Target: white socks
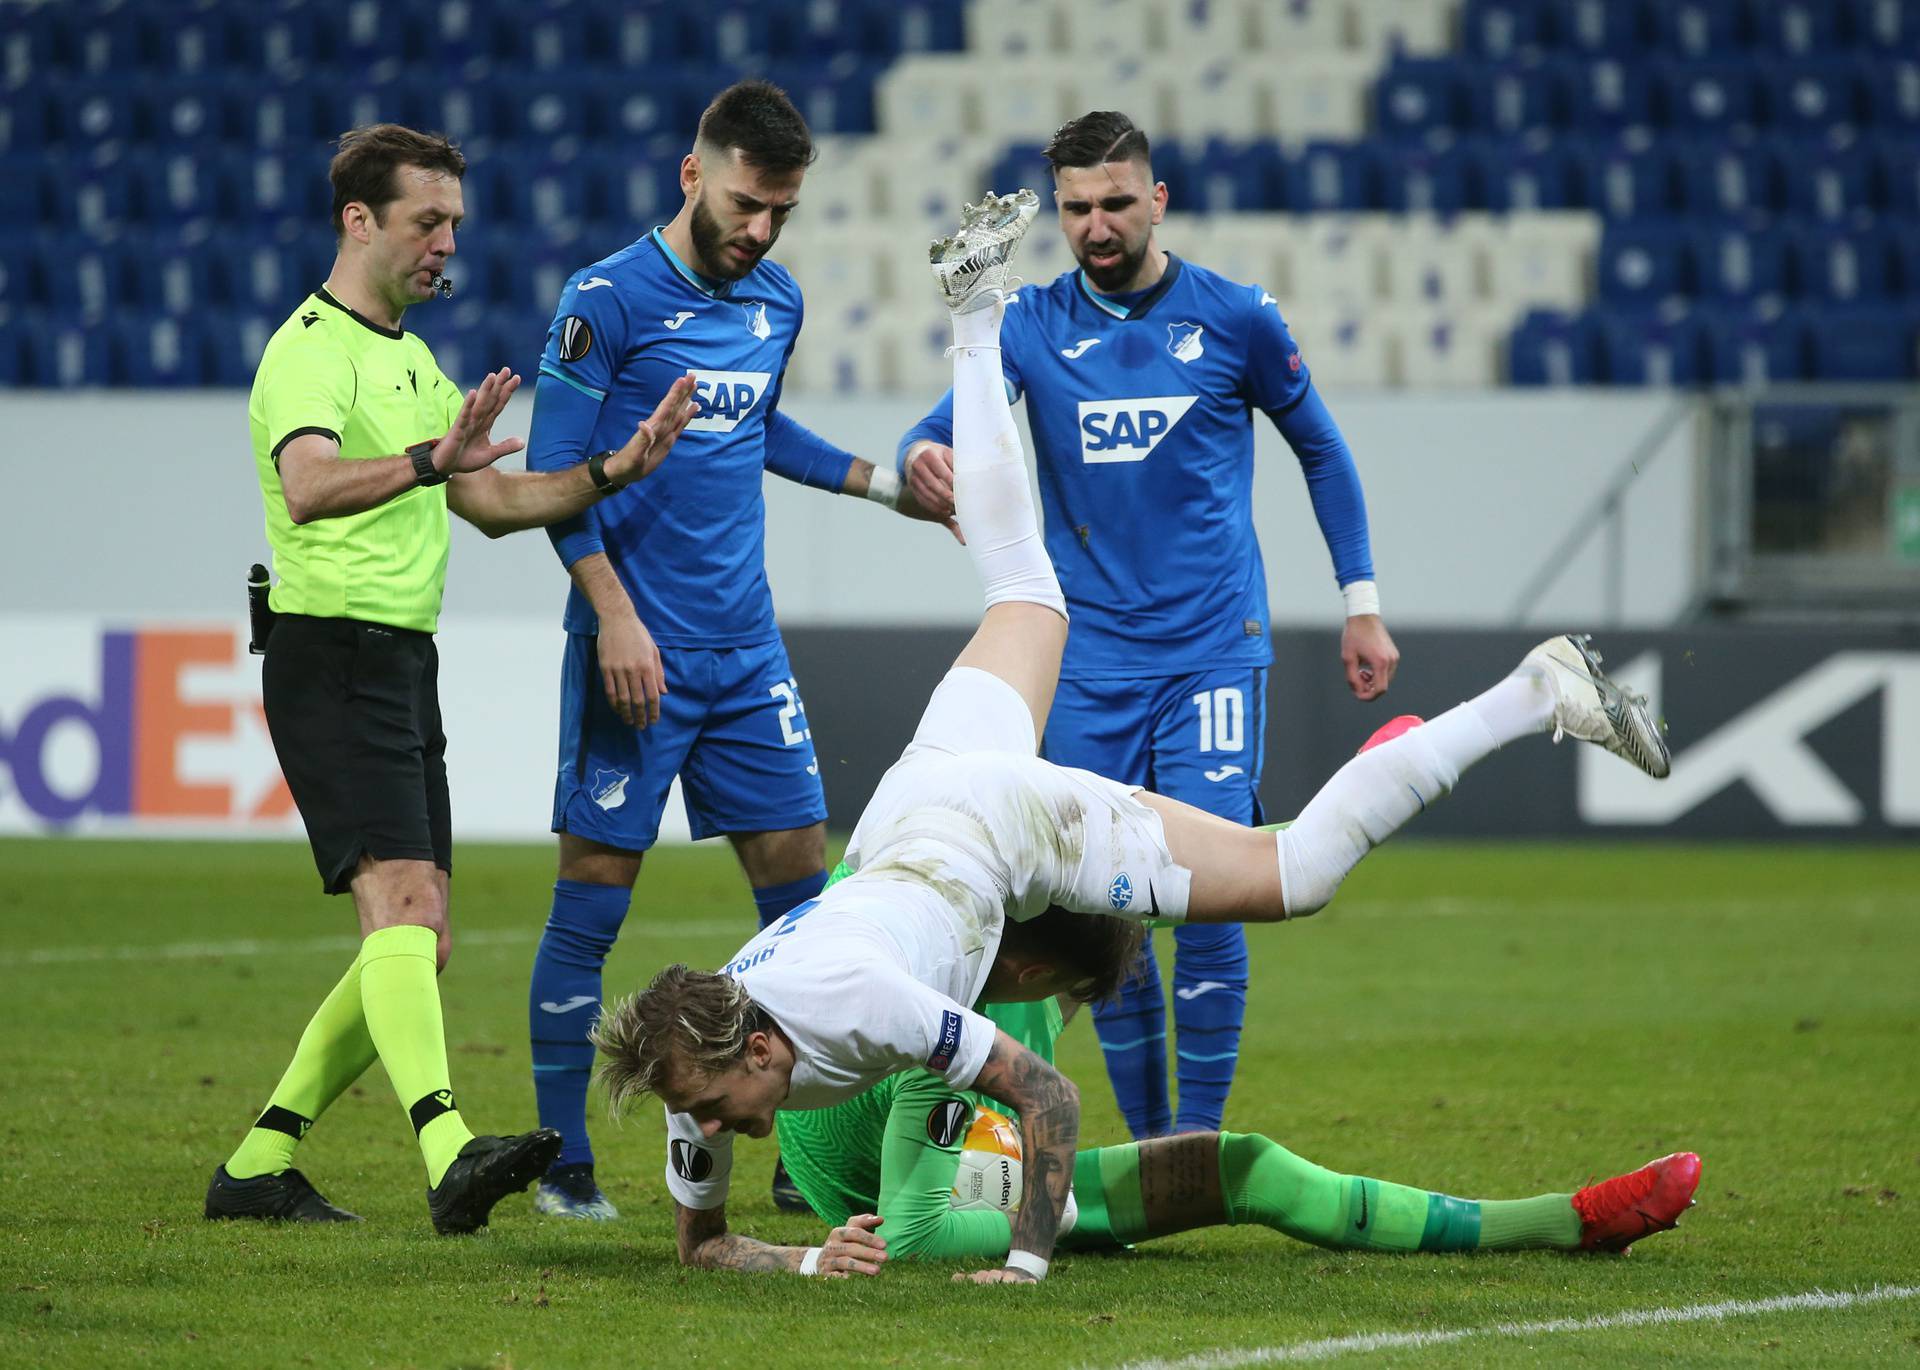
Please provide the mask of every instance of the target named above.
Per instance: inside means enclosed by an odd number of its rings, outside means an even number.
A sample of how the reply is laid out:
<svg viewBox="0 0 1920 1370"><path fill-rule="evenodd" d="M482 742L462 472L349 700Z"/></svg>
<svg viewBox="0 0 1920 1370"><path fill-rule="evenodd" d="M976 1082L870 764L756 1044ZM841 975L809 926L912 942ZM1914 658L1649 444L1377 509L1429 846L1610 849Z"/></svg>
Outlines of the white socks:
<svg viewBox="0 0 1920 1370"><path fill-rule="evenodd" d="M996 300L991 306L952 316L955 337L953 421L956 516L983 584L986 606L1007 602L1034 602L1067 616L1064 598L1042 541L1030 491L1024 451L1008 401L998 345L1003 304Z"/></svg>
<svg viewBox="0 0 1920 1370"><path fill-rule="evenodd" d="M1305 916L1325 907L1347 875L1369 851L1454 787L1463 771L1514 739L1545 731L1553 715L1554 695L1542 672L1525 666L1487 691L1388 742L1368 750L1346 763L1321 789L1291 826L1276 833L1284 903L1289 917Z"/></svg>

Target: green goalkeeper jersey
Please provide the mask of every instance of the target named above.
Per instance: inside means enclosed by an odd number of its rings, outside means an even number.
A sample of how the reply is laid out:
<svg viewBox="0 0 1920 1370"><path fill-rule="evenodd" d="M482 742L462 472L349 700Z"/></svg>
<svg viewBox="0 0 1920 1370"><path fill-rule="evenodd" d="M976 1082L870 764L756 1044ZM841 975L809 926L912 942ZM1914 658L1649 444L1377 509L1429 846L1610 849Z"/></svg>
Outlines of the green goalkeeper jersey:
<svg viewBox="0 0 1920 1370"><path fill-rule="evenodd" d="M360 620L428 633L436 631L449 549L446 485L414 488L360 513L295 524L289 516L279 474L280 455L290 440L307 433L335 438L343 461L395 456L414 444L443 437L460 409L463 394L443 375L424 341L401 330L384 328L350 309L323 288L308 297L270 339L258 367L249 403L250 435L266 513L266 528L279 581L271 593L271 606L280 613Z"/></svg>
<svg viewBox="0 0 1920 1370"><path fill-rule="evenodd" d="M953 1125L980 1104L1011 1115L1008 1105L976 1092L958 1091L928 1070L915 1070L892 1076L859 1096L828 1109L780 1111L776 1119L781 1154L789 1176L819 1216L837 1226L856 1213L878 1212L886 1219L882 1231L894 1256L954 1257L1003 1255L1011 1247L1009 1215L997 1210L954 1211L950 1196L967 1128ZM1065 1020L1056 1002L980 1005L978 1009L1011 1037L1049 1061Z"/></svg>

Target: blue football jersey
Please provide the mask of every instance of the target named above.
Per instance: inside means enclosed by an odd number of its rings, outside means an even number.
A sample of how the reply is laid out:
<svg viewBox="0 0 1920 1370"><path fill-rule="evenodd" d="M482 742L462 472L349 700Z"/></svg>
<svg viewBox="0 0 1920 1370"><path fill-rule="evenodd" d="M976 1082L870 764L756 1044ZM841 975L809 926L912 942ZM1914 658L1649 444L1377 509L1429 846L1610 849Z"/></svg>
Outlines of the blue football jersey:
<svg viewBox="0 0 1920 1370"><path fill-rule="evenodd" d="M1092 293L1076 269L1041 287L1021 287L1009 301L1002 328L1002 363L1011 396L1026 398L1045 516L1045 539L1072 616L1062 675L1093 680L1181 674L1219 667L1264 665L1271 659L1266 576L1251 517L1254 409L1264 410L1300 455L1341 584L1372 577L1364 508L1350 454L1312 390L1310 372L1271 295L1259 287L1239 284L1170 255L1162 280L1127 307ZM924 438L951 444L951 393L902 445Z"/></svg>
<svg viewBox="0 0 1920 1370"><path fill-rule="evenodd" d="M695 372L700 410L663 464L642 482L598 502L580 524L595 532L643 622L660 645L716 648L760 643L778 636L765 570L763 474L785 367L802 325L802 295L787 270L765 258L739 281L717 285L698 276L676 257L657 228L645 238L572 276L562 293L540 365L541 391L527 457L530 469L559 469L595 452L622 447L679 375ZM598 625L590 605L576 587L569 595L565 622L569 632L593 633ZM547 387L556 382L575 392L566 405L546 403Z"/></svg>

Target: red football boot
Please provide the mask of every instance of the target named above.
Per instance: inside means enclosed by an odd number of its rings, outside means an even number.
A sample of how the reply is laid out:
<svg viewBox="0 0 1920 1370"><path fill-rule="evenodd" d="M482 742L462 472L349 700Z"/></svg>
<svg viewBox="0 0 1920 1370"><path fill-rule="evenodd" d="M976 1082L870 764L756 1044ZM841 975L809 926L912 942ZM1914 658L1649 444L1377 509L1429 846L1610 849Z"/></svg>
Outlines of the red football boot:
<svg viewBox="0 0 1920 1370"><path fill-rule="evenodd" d="M1632 1243L1647 1235L1677 1227L1679 1216L1692 1206L1703 1166L1697 1153L1681 1152L1662 1157L1636 1170L1585 1187L1572 1196L1572 1204L1582 1220L1581 1249L1628 1253Z"/></svg>
<svg viewBox="0 0 1920 1370"><path fill-rule="evenodd" d="M1395 738L1422 724L1424 720L1417 715L1406 714L1395 717L1376 730L1358 750L1357 754L1365 752Z"/></svg>

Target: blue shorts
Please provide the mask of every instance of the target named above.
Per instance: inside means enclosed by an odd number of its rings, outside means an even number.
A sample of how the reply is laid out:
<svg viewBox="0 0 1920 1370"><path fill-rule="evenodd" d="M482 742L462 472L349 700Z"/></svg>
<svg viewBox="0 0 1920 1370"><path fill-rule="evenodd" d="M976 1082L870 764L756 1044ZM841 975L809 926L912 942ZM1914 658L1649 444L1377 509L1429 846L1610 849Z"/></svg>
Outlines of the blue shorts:
<svg viewBox="0 0 1920 1370"><path fill-rule="evenodd" d="M569 633L563 663L559 755L552 828L624 850L643 851L654 845L671 783L680 776L692 837L803 828L825 819L827 810L804 708L782 641L725 649L660 648L668 692L661 697L661 719L642 731L621 721L607 702L597 662L597 637Z"/></svg>
<svg viewBox="0 0 1920 1370"><path fill-rule="evenodd" d="M1266 668L1234 667L1182 676L1121 680L1060 680L1043 741L1043 756L1057 764L1080 768L1178 800L1241 824L1264 822L1258 797L1265 747Z"/></svg>

